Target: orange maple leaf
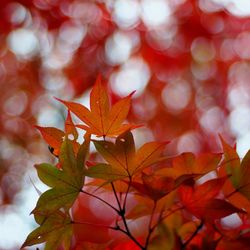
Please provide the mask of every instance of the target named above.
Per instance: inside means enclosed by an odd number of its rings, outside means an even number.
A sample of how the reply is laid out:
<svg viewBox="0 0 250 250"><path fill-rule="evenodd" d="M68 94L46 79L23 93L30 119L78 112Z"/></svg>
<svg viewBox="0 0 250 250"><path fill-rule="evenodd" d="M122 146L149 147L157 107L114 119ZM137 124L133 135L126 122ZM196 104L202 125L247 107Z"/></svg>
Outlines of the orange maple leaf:
<svg viewBox="0 0 250 250"><path fill-rule="evenodd" d="M76 126L89 132L99 137L104 136L102 137L111 136L116 136L121 134L127 130L132 129L139 127L138 125L128 124L122 124L126 118L128 114L130 108L131 102L131 97L134 92L119 101L110 108L109 98L106 90L101 81L101 77L99 75L90 95L90 110L84 106L78 103L65 101L57 98L56 99L60 101L82 121L86 124L76 125Z"/></svg>

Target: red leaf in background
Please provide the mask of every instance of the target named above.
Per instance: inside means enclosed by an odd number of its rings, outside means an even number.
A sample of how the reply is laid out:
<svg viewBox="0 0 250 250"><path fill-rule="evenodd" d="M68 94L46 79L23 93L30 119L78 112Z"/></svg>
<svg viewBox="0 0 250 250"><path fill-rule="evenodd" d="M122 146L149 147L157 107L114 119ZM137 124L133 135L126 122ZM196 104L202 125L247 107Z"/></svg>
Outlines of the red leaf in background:
<svg viewBox="0 0 250 250"><path fill-rule="evenodd" d="M173 190L175 186L175 182L173 178L167 177L159 177L152 175L148 175L144 173L142 173L142 180L145 188L148 194L153 200L157 200L161 198Z"/></svg>
<svg viewBox="0 0 250 250"><path fill-rule="evenodd" d="M199 218L204 219L210 221L224 217L233 213L242 212L242 210L237 208L231 204L224 200L218 199L216 198L222 188L224 184L228 177L221 177L223 178L213 179L208 181L201 185L195 187L184 185L179 188L179 192L180 198L182 202L188 211Z"/></svg>

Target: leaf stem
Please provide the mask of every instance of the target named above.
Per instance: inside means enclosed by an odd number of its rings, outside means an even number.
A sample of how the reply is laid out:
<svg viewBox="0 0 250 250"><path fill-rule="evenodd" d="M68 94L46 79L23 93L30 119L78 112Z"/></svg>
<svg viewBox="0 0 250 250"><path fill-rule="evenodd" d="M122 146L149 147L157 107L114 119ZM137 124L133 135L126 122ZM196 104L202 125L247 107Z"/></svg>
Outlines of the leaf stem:
<svg viewBox="0 0 250 250"><path fill-rule="evenodd" d="M145 244L145 249L147 249L149 242L151 236L154 230L152 226L153 216L154 218L155 210L157 205L157 201L154 201L153 209L152 210L149 223L148 226L148 233Z"/></svg>
<svg viewBox="0 0 250 250"><path fill-rule="evenodd" d="M131 233L126 220L125 215L125 208L122 208L121 204L116 192L115 187L112 181L111 183L112 189L114 193L119 209L118 214L122 219L125 229L125 230L119 227L119 225L117 225L117 230L121 231L122 232L127 235L130 239L134 241L135 244L143 250L146 250L137 240Z"/></svg>
<svg viewBox="0 0 250 250"><path fill-rule="evenodd" d="M114 210L119 214L120 212L118 209L113 206L103 199L93 194L87 192L82 189L81 188L80 192L90 196L97 199L98 200L102 202Z"/></svg>
<svg viewBox="0 0 250 250"><path fill-rule="evenodd" d="M117 204L119 208L119 213L121 213L123 211L121 205L120 201L117 195L117 193L115 189L114 183L112 181L111 183L112 189L115 196L115 198L117 202Z"/></svg>
<svg viewBox="0 0 250 250"><path fill-rule="evenodd" d="M110 229L117 230L117 228L115 227L110 226L106 225L98 224L87 222L83 222L71 221L72 224L86 225L98 227L101 227Z"/></svg>
<svg viewBox="0 0 250 250"><path fill-rule="evenodd" d="M235 189L235 190L225 196L226 199L230 198L232 196L239 191L239 189Z"/></svg>
<svg viewBox="0 0 250 250"><path fill-rule="evenodd" d="M128 176L129 180L128 187L126 191L123 205L123 210L125 211L127 199L130 188L131 186L132 178L129 174L129 178Z"/></svg>

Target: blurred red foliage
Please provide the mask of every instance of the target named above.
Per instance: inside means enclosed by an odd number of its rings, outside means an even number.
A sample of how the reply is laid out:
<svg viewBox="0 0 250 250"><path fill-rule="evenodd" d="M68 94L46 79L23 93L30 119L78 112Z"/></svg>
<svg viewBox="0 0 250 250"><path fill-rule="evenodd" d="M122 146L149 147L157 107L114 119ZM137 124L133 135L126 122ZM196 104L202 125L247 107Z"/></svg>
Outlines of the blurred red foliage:
<svg viewBox="0 0 250 250"><path fill-rule="evenodd" d="M44 117L53 124L62 124L61 117L54 116L53 110L58 108L51 96L67 99L79 98L84 101L85 93L90 89L99 73L103 74L114 101L132 91L137 90L129 117L136 124L147 124L139 136L172 141L168 149L169 153L218 151L219 147L218 132L231 141L240 138L249 131L248 119L244 114L249 114L250 99L249 68L250 14L237 12L237 5L224 5L212 0L170 0L119 1L22 0L16 1L2 0L0 4L0 88L0 120L0 157L1 161L0 178L1 199L3 204L11 203L15 194L21 187L21 181L27 165L31 165L30 156L44 154L44 149L39 142L39 135L33 128L33 124L45 125ZM246 120L242 123L238 122L240 117ZM243 117L239 111L244 109ZM132 4L129 12L128 5ZM12 174L18 170L18 174Z"/></svg>

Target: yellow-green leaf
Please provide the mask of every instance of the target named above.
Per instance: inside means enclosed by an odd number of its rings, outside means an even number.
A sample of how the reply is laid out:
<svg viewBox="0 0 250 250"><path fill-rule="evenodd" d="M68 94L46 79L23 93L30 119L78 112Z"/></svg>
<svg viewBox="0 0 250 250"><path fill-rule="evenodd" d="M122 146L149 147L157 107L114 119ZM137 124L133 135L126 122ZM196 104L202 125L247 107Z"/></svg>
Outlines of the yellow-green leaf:
<svg viewBox="0 0 250 250"><path fill-rule="evenodd" d="M127 177L127 172L122 169L121 170L114 168L110 165L106 164L98 164L94 166L93 166L87 170L84 171L84 174L89 177L102 179L110 181L112 181L125 178Z"/></svg>
<svg viewBox="0 0 250 250"><path fill-rule="evenodd" d="M49 164L43 163L44 164L35 165L39 177L42 182L50 187L58 187L56 188L63 187L68 187L75 188L76 190L80 190L79 189L78 183L76 183L75 178L70 176L70 175L65 174L64 171L62 171L58 169L54 166Z"/></svg>
<svg viewBox="0 0 250 250"><path fill-rule="evenodd" d="M23 248L27 246L31 246L37 244L45 242L47 242L46 250L53 250L57 248L63 242L65 247L64 250L68 250L70 245L68 241L72 234L72 225L70 217L64 213L60 211L56 211L58 212L52 214L37 228L29 234L21 248Z"/></svg>
<svg viewBox="0 0 250 250"><path fill-rule="evenodd" d="M46 217L51 214L63 207L67 209L68 210L72 205L78 195L80 191L73 188L66 186L68 187L62 188L55 188L48 190L41 195L34 210L33 209L32 213L44 216Z"/></svg>

